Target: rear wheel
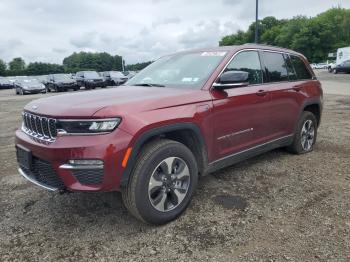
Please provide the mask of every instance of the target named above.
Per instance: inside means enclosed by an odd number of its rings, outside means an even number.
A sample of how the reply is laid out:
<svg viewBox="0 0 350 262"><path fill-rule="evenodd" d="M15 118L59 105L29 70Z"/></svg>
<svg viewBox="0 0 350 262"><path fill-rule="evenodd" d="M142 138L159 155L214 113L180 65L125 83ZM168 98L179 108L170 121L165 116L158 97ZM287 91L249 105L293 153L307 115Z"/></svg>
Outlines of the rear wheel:
<svg viewBox="0 0 350 262"><path fill-rule="evenodd" d="M153 224L163 224L175 219L186 209L191 200L197 185L198 175L197 163L192 153L187 147L180 143L175 141L164 139L149 142L142 150L135 165L128 184L126 188L122 191L123 200L128 210L137 218L143 221Z"/></svg>
<svg viewBox="0 0 350 262"><path fill-rule="evenodd" d="M338 73L337 69L334 68L333 71L334 74L337 74Z"/></svg>
<svg viewBox="0 0 350 262"><path fill-rule="evenodd" d="M304 111L298 123L297 129L295 134L294 137L293 144L287 148L290 152L297 154L301 154L311 152L313 149L317 136L317 120L314 114L308 111Z"/></svg>

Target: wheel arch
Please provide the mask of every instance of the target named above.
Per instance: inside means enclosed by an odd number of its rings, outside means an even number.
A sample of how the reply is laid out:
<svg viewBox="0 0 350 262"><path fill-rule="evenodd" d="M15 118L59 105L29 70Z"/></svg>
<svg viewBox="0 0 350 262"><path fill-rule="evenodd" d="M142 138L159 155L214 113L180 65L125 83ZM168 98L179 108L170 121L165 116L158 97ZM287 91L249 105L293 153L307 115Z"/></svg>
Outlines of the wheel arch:
<svg viewBox="0 0 350 262"><path fill-rule="evenodd" d="M199 128L196 124L192 123L178 123L176 124L172 124L150 129L144 132L137 138L132 147L132 151L122 175L120 182L120 188L127 186L132 171L138 156L141 151L143 146L149 142L160 138L166 138L182 143L189 148L194 155L196 159L200 176L203 175L207 172L208 162L206 144L203 136Z"/></svg>

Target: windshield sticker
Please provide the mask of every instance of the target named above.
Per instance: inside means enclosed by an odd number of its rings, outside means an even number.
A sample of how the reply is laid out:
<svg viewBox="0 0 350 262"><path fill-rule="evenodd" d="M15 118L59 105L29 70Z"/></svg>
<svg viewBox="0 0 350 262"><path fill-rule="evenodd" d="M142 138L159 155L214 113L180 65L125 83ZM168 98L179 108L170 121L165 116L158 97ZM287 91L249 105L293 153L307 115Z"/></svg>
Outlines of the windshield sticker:
<svg viewBox="0 0 350 262"><path fill-rule="evenodd" d="M223 56L227 53L226 52L218 51L213 51L209 52L203 52L202 51L201 56Z"/></svg>

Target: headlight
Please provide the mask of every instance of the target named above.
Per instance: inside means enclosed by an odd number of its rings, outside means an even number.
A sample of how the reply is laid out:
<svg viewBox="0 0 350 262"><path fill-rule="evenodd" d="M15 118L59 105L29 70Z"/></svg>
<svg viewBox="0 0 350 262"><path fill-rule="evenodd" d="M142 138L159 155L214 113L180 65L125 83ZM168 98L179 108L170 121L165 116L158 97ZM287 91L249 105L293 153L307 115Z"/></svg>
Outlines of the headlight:
<svg viewBox="0 0 350 262"><path fill-rule="evenodd" d="M58 134L64 135L65 134L91 134L108 133L112 131L120 124L121 120L120 118L110 118L112 119L108 119L76 120L58 120L57 124Z"/></svg>

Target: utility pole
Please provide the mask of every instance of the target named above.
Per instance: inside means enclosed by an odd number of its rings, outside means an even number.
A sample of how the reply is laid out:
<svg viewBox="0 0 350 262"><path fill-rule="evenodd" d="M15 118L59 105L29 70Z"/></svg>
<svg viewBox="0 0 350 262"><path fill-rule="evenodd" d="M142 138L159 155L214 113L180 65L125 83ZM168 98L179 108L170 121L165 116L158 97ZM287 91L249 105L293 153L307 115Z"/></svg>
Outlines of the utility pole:
<svg viewBox="0 0 350 262"><path fill-rule="evenodd" d="M255 43L258 43L258 0L256 0L256 12L255 27Z"/></svg>
<svg viewBox="0 0 350 262"><path fill-rule="evenodd" d="M121 60L122 64L122 72L126 71L123 69L125 69L124 66L124 61L123 56Z"/></svg>

